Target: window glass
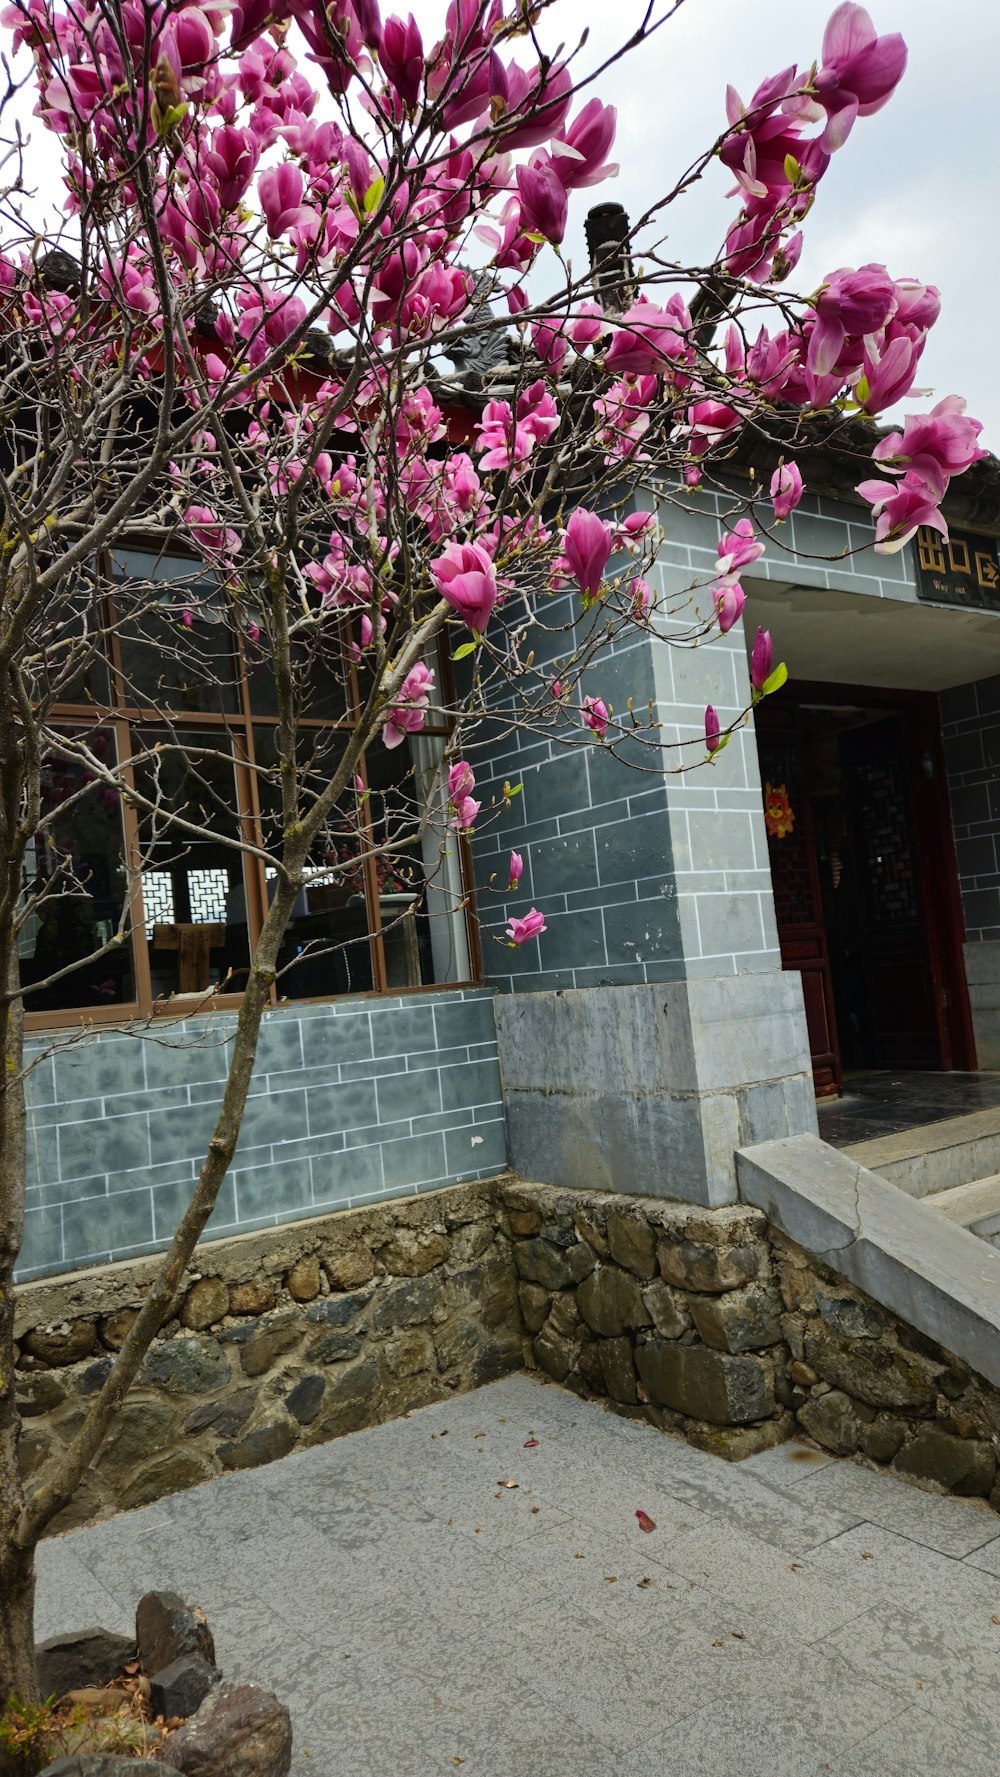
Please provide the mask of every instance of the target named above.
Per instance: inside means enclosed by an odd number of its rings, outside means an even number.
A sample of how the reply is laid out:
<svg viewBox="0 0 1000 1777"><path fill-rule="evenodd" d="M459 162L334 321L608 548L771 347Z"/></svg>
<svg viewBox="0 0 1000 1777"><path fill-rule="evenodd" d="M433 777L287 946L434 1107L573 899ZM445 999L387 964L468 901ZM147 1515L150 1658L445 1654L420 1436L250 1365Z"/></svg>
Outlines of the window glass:
<svg viewBox="0 0 1000 1777"><path fill-rule="evenodd" d="M116 933L128 895L120 794L83 761L49 753L43 761L41 787L42 820L25 857L18 950L26 1011L48 1011L75 1007L90 1008L131 1002L135 996L131 938L100 955L95 955ZM80 737L99 761L113 766L116 759L114 731L104 729ZM82 966L45 986L49 977L77 963Z"/></svg>
<svg viewBox="0 0 1000 1777"><path fill-rule="evenodd" d="M358 804L352 787L313 846L307 881L299 896L279 955L278 993L281 998L310 998L371 990L375 986L363 858L357 839ZM280 843L280 766L277 728L260 726L253 733L264 846L276 852ZM298 754L303 774L303 809L330 779L343 746L342 738L335 732L307 728L299 733ZM265 871L269 899L278 877L273 867Z"/></svg>
<svg viewBox="0 0 1000 1777"><path fill-rule="evenodd" d="M182 712L233 712L240 708L239 677L225 590L203 565L189 559L130 550L114 552L112 563L118 606L117 626L123 695L126 705Z"/></svg>
<svg viewBox="0 0 1000 1777"><path fill-rule="evenodd" d="M154 1001L186 995L204 996L209 990L238 991L244 988L250 959L243 855L234 843L241 835L233 755L228 737L208 730L138 730L133 738L135 786L139 795L156 805L153 812L139 807L138 820L144 923ZM181 820L203 831L186 832Z"/></svg>
<svg viewBox="0 0 1000 1777"><path fill-rule="evenodd" d="M44 642L44 667L47 693L56 703L106 705L110 703L110 682L107 665L106 605L99 582L88 570L83 570L73 584L59 588L46 603Z"/></svg>
<svg viewBox="0 0 1000 1777"><path fill-rule="evenodd" d="M378 889L387 985L390 989L469 979L470 967L459 839L449 825L445 772L442 765L444 737L418 733L393 750L377 743L367 754L369 816L373 843L380 852Z"/></svg>
<svg viewBox="0 0 1000 1777"><path fill-rule="evenodd" d="M350 665L343 658L341 623L332 618L328 629L313 631L292 642L292 666L299 719L338 722L349 719L353 709ZM263 626L258 643L246 638L247 675L251 710L256 717L278 716L278 709L273 667L267 652L267 634Z"/></svg>

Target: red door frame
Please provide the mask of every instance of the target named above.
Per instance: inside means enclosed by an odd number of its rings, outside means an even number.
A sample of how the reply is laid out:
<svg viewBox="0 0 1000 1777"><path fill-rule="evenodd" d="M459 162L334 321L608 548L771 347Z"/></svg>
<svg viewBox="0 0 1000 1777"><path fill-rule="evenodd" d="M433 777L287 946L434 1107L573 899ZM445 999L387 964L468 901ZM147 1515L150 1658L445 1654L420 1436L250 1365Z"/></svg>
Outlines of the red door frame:
<svg viewBox="0 0 1000 1777"><path fill-rule="evenodd" d="M899 713L902 717L915 836L921 900L924 912L942 1070L975 1071L977 1059L963 948L965 931L937 698L934 693L844 684L837 682L796 680L793 688L781 695L796 703L882 709Z"/></svg>

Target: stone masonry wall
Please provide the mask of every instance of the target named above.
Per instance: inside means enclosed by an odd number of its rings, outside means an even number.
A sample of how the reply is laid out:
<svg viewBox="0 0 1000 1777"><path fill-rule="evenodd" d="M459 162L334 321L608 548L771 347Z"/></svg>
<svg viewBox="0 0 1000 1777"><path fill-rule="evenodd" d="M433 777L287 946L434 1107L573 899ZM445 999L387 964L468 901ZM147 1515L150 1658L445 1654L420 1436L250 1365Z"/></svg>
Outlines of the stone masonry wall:
<svg viewBox="0 0 1000 1777"><path fill-rule="evenodd" d="M401 1414L524 1367L730 1460L800 1435L935 1490L983 1497L999 1511L1000 1392L768 1226L762 1211L741 1205L710 1209L657 1199L525 1184L508 1176L204 1245L100 1454L54 1529L66 1529ZM21 1286L15 1303L22 1460L29 1488L78 1425L142 1299L156 1261L143 1259Z"/></svg>
<svg viewBox="0 0 1000 1777"><path fill-rule="evenodd" d="M197 1484L227 1470L251 1467L467 1389L520 1367L522 1354L509 1246L497 1229L493 1195L488 1185L474 1183L204 1246L101 1452L53 1529L63 1530ZM29 1484L43 1476L52 1451L72 1436L134 1318L155 1261L141 1260L22 1287L17 1293L18 1398L23 1420L21 1462Z"/></svg>
<svg viewBox="0 0 1000 1777"><path fill-rule="evenodd" d="M737 1459L803 1433L838 1455L852 1454L938 1491L985 1497L999 1511L1000 1392L767 1225L762 1213L745 1205L708 1210L673 1203L509 1184L502 1189L501 1228L511 1236L526 1338L525 1360L585 1397L605 1397L617 1411L642 1418L720 1456Z"/></svg>

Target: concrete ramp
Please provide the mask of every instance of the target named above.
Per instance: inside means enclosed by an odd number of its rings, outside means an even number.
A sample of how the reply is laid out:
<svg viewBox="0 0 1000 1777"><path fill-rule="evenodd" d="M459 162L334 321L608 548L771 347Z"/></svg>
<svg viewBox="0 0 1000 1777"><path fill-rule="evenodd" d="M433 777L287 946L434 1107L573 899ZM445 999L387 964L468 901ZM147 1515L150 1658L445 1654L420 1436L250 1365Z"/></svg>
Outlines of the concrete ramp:
<svg viewBox="0 0 1000 1777"><path fill-rule="evenodd" d="M760 1208L775 1227L918 1331L970 1365L974 1371L1000 1387L1000 1251L921 1198L909 1196L896 1185L815 1136L805 1135L771 1141L736 1151L737 1176L741 1200Z"/></svg>

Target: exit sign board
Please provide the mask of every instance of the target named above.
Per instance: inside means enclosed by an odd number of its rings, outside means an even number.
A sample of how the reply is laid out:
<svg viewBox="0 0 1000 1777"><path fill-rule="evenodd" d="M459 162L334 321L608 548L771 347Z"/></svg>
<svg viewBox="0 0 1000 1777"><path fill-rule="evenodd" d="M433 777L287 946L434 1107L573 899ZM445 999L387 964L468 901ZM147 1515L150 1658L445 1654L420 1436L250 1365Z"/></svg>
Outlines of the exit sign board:
<svg viewBox="0 0 1000 1777"><path fill-rule="evenodd" d="M1000 563L997 540L991 537L952 530L948 542L936 531L928 527L920 527L915 542L918 597L925 600L1000 612Z"/></svg>

